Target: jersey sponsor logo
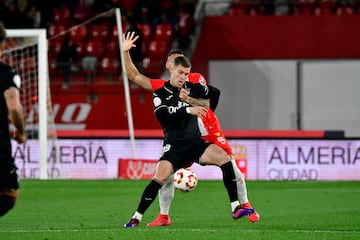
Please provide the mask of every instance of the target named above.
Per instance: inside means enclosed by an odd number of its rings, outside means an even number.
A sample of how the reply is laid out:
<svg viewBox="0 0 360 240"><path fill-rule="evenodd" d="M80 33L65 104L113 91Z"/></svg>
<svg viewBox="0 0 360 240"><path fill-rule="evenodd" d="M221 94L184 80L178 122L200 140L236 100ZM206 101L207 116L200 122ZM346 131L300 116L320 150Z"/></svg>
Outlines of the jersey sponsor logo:
<svg viewBox="0 0 360 240"><path fill-rule="evenodd" d="M167 109L168 107L168 112L171 114L173 114L177 112L180 108L184 107L189 106L189 104L179 101L178 104L178 106L168 106Z"/></svg>
<svg viewBox="0 0 360 240"><path fill-rule="evenodd" d="M154 99L153 97L153 103L155 107L156 107L160 106L162 102L160 98L159 97L155 97Z"/></svg>
<svg viewBox="0 0 360 240"><path fill-rule="evenodd" d="M49 122L56 121L56 129L60 130L81 130L86 128L86 121L88 120L91 110L91 104L85 103L72 103L64 106L57 103L53 105L52 113L49 116ZM26 121L26 125L28 130L36 129L38 120L38 105L35 103L27 114Z"/></svg>
<svg viewBox="0 0 360 240"><path fill-rule="evenodd" d="M206 83L205 79L201 76L200 75L198 82L200 83L198 84L205 85Z"/></svg>

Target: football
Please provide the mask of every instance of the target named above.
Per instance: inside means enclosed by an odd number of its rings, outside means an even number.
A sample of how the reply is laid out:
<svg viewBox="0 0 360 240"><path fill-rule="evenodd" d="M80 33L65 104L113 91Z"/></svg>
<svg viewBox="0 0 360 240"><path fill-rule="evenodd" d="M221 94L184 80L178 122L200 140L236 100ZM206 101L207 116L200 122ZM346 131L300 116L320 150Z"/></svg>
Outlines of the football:
<svg viewBox="0 0 360 240"><path fill-rule="evenodd" d="M188 192L193 190L196 188L198 181L197 176L195 172L188 168L181 168L174 173L174 180L173 178L174 187L179 190L183 192Z"/></svg>

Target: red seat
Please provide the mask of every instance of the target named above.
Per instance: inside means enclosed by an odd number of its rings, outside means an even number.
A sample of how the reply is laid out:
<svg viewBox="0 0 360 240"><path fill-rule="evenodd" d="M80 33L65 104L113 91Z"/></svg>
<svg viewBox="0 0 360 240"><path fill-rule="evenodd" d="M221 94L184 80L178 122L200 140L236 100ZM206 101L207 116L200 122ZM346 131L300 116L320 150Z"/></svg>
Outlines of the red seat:
<svg viewBox="0 0 360 240"><path fill-rule="evenodd" d="M318 16L323 15L321 16L328 15L334 15L335 10L334 10L336 7L336 2L328 1L321 1L318 6L316 6L314 10L314 15L316 16Z"/></svg>
<svg viewBox="0 0 360 240"><path fill-rule="evenodd" d="M84 42L88 37L88 30L86 26L82 25L77 25L79 26L75 26L70 32L70 37L72 41L77 43L82 42Z"/></svg>
<svg viewBox="0 0 360 240"><path fill-rule="evenodd" d="M123 0L113 0L113 2L118 2L119 6L120 6L128 13L133 13L135 9L135 7L137 3L137 1Z"/></svg>
<svg viewBox="0 0 360 240"><path fill-rule="evenodd" d="M119 41L118 34L117 24L116 26L115 24L112 28L112 32L109 34L111 35L110 40L115 41Z"/></svg>
<svg viewBox="0 0 360 240"><path fill-rule="evenodd" d="M81 42L77 42L76 44L77 46L76 50L78 57L78 59L80 59L84 56L85 52L85 43Z"/></svg>
<svg viewBox="0 0 360 240"><path fill-rule="evenodd" d="M120 75L121 71L121 65L119 59L115 57L103 57L100 64L100 71L105 74L118 75Z"/></svg>
<svg viewBox="0 0 360 240"><path fill-rule="evenodd" d="M230 6L229 9L229 10L234 9L241 9L244 13L246 16L247 9L250 7L248 6L252 3L245 1L233 1Z"/></svg>
<svg viewBox="0 0 360 240"><path fill-rule="evenodd" d="M48 39L51 40L56 39L56 41L61 41L65 38L66 34L65 33L66 29L65 25L61 24L51 24L48 29Z"/></svg>
<svg viewBox="0 0 360 240"><path fill-rule="evenodd" d="M231 16L245 16L246 14L246 10L245 8L235 7L231 7L230 6L228 15Z"/></svg>
<svg viewBox="0 0 360 240"><path fill-rule="evenodd" d="M341 6L337 7L336 11L336 15L342 16L347 15L349 16L354 15L354 8L350 6Z"/></svg>
<svg viewBox="0 0 360 240"><path fill-rule="evenodd" d="M79 23L84 21L92 17L93 14L92 7L90 4L86 3L86 1L75 1L78 2L75 6L73 10L73 19L77 22Z"/></svg>
<svg viewBox="0 0 360 240"><path fill-rule="evenodd" d="M173 40L174 36L174 30L171 24L169 23L160 23L155 26L155 34L154 38L157 40L162 40L167 41L169 42Z"/></svg>
<svg viewBox="0 0 360 240"><path fill-rule="evenodd" d="M296 5L294 5L294 15L308 16L313 15L313 10L314 12L315 5L314 1L310 0L299 0L299 3Z"/></svg>
<svg viewBox="0 0 360 240"><path fill-rule="evenodd" d="M98 58L99 59L101 59L104 53L104 43L100 41L93 41L91 40L87 42L84 49L84 56L94 56Z"/></svg>
<svg viewBox="0 0 360 240"><path fill-rule="evenodd" d="M52 39L54 40L49 40L48 43L48 48L49 56L54 57L56 58L60 50L62 45L62 41L58 41L58 39Z"/></svg>
<svg viewBox="0 0 360 240"><path fill-rule="evenodd" d="M157 79L160 78L164 70L165 59L164 57L160 57L154 56L152 57L145 57L143 60L143 71L144 75L148 76L151 78Z"/></svg>
<svg viewBox="0 0 360 240"><path fill-rule="evenodd" d="M142 43L142 54L143 56L147 56L148 54L148 47L149 43L145 41L142 41L141 45Z"/></svg>
<svg viewBox="0 0 360 240"><path fill-rule="evenodd" d="M151 25L146 23L140 23L136 25L138 26L137 27L140 31L142 35L142 40L145 41L150 41L152 39L153 35L153 33Z"/></svg>
<svg viewBox="0 0 360 240"><path fill-rule="evenodd" d="M71 19L70 10L64 5L62 5L62 6L53 10L53 22L59 24L68 25L70 23Z"/></svg>
<svg viewBox="0 0 360 240"><path fill-rule="evenodd" d="M258 16L265 15L265 7L261 5L255 4L257 3L251 3L250 5L249 3L248 14L250 16Z"/></svg>
<svg viewBox="0 0 360 240"><path fill-rule="evenodd" d="M119 58L119 45L118 41L109 41L106 45L106 53L105 55L109 57L115 57Z"/></svg>
<svg viewBox="0 0 360 240"><path fill-rule="evenodd" d="M192 15L189 13L187 11L184 7L181 7L178 12L178 26L176 31L176 35L181 38L189 38L189 36L193 34L194 30L195 30L196 22Z"/></svg>
<svg viewBox="0 0 360 240"><path fill-rule="evenodd" d="M171 45L167 42L162 40L151 40L148 45L147 52L148 56L153 57L166 57L167 54L170 49Z"/></svg>
<svg viewBox="0 0 360 240"><path fill-rule="evenodd" d="M57 73L57 64L56 57L49 55L48 60L49 73L52 75Z"/></svg>
<svg viewBox="0 0 360 240"><path fill-rule="evenodd" d="M106 41L109 37L109 29L106 25L102 24L96 24L92 26L90 32L90 36L91 40L96 41Z"/></svg>

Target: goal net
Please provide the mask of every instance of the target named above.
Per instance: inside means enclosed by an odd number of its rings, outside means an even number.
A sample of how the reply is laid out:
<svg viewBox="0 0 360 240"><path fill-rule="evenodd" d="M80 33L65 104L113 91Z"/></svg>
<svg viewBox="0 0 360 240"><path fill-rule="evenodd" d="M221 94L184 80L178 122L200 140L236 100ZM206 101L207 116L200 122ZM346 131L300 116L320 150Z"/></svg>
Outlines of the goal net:
<svg viewBox="0 0 360 240"><path fill-rule="evenodd" d="M48 57L50 53L55 53L59 50L52 43L62 41L65 35L71 36L74 33L77 38L78 30L82 26L89 30L90 26L94 26L98 22L113 22L116 17L115 25L118 35L122 37L122 31L121 14L119 9L112 9L83 22L61 30L52 32L50 27L48 32L44 29L25 29L7 30L7 35L2 60L17 70L20 75L22 82L20 90L21 98L25 116L25 127L28 139L25 144L19 145L13 140L13 154L17 165L19 169L19 174L20 178L36 178L34 179L62 178L66 175L69 176L74 172L84 170L65 166L67 162L63 158L75 153L62 153L63 148L57 139L56 130L55 117L59 110L58 106L52 104L50 91L49 74L53 74L52 70L53 64L53 58ZM127 115L129 120L129 129L131 137L132 152L135 156L134 130L133 130L128 81L124 71L122 71L126 98ZM121 57L121 65L123 65L121 50L117 47ZM96 47L89 48L86 46L86 50L96 50ZM118 46L121 44L118 37L112 40L118 41ZM52 50L48 52L49 44ZM13 131L14 126L10 126Z"/></svg>
<svg viewBox="0 0 360 240"><path fill-rule="evenodd" d="M48 179L48 174L47 157L53 146L56 135L54 120L51 116L52 108L48 74L47 42L45 29L20 29L18 30L7 30L7 37L5 41L5 47L2 60L17 70L22 79L20 93L25 116L25 127L28 139L26 143L18 146L14 140L13 148L14 156L19 169L19 175L23 178L33 178ZM33 165L29 168L25 165ZM10 129L14 129L12 125Z"/></svg>

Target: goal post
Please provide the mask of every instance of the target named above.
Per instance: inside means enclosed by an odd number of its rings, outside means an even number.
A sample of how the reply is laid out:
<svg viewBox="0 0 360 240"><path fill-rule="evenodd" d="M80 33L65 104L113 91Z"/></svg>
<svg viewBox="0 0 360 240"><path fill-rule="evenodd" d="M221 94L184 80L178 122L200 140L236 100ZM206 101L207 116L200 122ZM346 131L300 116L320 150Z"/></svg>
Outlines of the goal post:
<svg viewBox="0 0 360 240"><path fill-rule="evenodd" d="M127 113L129 132L131 145L132 153L132 158L135 159L136 157L135 136L133 122L130 93L129 84L125 66L123 52L121 48L122 44L122 39L123 33L121 17L121 12L119 8L115 8L115 14L118 33L119 49L119 53L121 60L122 74L124 86L125 96L126 107Z"/></svg>
<svg viewBox="0 0 360 240"><path fill-rule="evenodd" d="M6 29L8 39L22 39L22 41L14 40L15 44L6 48L3 54L8 54L10 59L10 65L13 67L20 73L22 81L22 88L26 84L33 84L25 81L34 81L35 86L31 86L30 88L35 91L35 99L27 89L21 90L24 96L23 104L27 114L32 106L28 105L25 99L31 99L36 100L37 124L31 123L29 127L27 122L25 127L26 131L36 131L39 144L39 179L48 179L47 170L47 159L48 139L49 101L50 93L49 95L48 66L48 59L47 55L48 51L46 31L45 29ZM24 66L27 62L17 63L24 60L29 55L25 54L21 54L21 49L30 45L34 45L36 51L33 55L31 59L37 61L29 64L34 64L34 74L32 74L32 79L28 79L24 76L29 68L28 66ZM16 52L20 52L18 57L12 57L12 51ZM15 66L11 65L11 60L12 62ZM22 69L16 69L18 68L24 68Z"/></svg>
<svg viewBox="0 0 360 240"><path fill-rule="evenodd" d="M7 37L5 41L5 48L3 53L4 61L17 70L22 80L20 91L25 117L25 128L27 133L28 139L23 145L19 145L13 140L13 154L18 165L20 178L34 178L38 179L59 178L63 177L59 175L58 169L62 168L61 147L58 143L57 138L55 119L59 111L59 103L53 106L51 100L50 81L50 77L55 77L50 70L54 69L58 52L58 46L66 35L72 36L80 26L85 26L89 31L85 39L82 39L77 50L80 57L90 54L85 52L86 44L91 38L90 30L96 25L105 23L108 28L108 35L107 40L101 40L105 44L111 41L118 42L117 46L122 70L114 74L120 74L118 79L124 81L123 85L125 94L126 109L128 120L128 126L130 134L132 157L136 157L135 141L129 85L124 64L124 58L121 49L121 42L123 30L123 26L120 9L112 9L97 15L90 19L72 26L59 32L43 29L6 29ZM97 70L103 71L102 66L102 56L98 57ZM82 66L81 57L78 64L80 70ZM49 49L49 45L54 47Z"/></svg>

